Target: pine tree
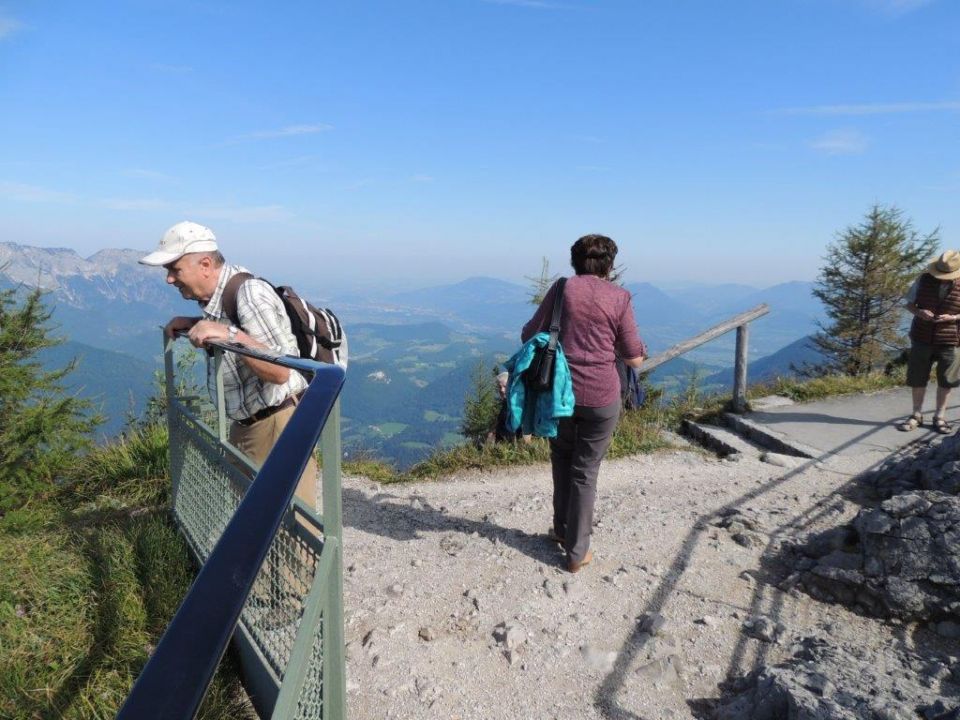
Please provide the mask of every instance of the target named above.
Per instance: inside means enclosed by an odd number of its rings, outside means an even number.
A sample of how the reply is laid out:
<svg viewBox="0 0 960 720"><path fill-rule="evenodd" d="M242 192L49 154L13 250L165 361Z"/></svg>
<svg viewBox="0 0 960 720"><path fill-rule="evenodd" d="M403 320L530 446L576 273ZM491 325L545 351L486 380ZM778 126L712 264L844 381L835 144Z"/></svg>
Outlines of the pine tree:
<svg viewBox="0 0 960 720"><path fill-rule="evenodd" d="M828 248L813 294L823 302L829 322L819 324L820 330L813 338L815 344L829 359L824 369L852 375L862 375L884 367L891 352L903 345L902 325L904 296L910 284L931 258L939 244L938 229L922 237L915 231L910 220L903 218L901 211L893 207L874 206L859 225L848 227Z"/></svg>
<svg viewBox="0 0 960 720"><path fill-rule="evenodd" d="M537 306L541 304L547 292L557 279L558 275L551 275L549 271L549 261L546 257L542 257L541 274L537 277L525 276L531 285L531 290L529 296L530 303Z"/></svg>
<svg viewBox="0 0 960 720"><path fill-rule="evenodd" d="M478 445L483 444L490 433L494 430L500 407L500 399L496 390L495 380L497 372L497 366L493 367L492 374L483 361L478 361L471 374L471 384L465 399L463 417L461 423L461 434Z"/></svg>
<svg viewBox="0 0 960 720"><path fill-rule="evenodd" d="M90 403L66 392L62 382L75 366L75 360L59 370L45 371L37 358L38 351L60 344L63 340L51 336L48 324L52 313L43 304L41 290L32 290L24 294L14 289L0 290L0 513L20 505L34 494L49 489L68 463L91 445L91 432L102 419L90 412Z"/></svg>

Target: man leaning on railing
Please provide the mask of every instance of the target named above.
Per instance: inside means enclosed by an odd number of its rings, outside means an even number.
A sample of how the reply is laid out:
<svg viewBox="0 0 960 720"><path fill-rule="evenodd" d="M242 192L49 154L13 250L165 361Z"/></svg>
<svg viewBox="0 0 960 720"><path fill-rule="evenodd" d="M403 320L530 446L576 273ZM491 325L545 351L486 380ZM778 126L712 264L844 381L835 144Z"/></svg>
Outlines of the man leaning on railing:
<svg viewBox="0 0 960 720"><path fill-rule="evenodd" d="M183 332L195 347L206 349L208 341L239 342L249 347L286 355L299 356L297 343L281 299L267 281L252 278L242 283L236 293L238 327L231 323L224 310L224 292L231 277L246 270L239 266L227 265L211 229L192 222L181 222L170 228L162 237L157 249L140 260L141 264L164 267L167 283L176 287L184 298L197 301L203 314L199 317L174 316L165 327L167 337ZM255 463L262 464L291 416L308 383L299 372L252 357L226 352L223 357L223 400L227 416L232 420L228 440ZM295 492L313 511L317 509L317 463L311 456ZM217 396L215 375L208 366L208 389L212 397Z"/></svg>

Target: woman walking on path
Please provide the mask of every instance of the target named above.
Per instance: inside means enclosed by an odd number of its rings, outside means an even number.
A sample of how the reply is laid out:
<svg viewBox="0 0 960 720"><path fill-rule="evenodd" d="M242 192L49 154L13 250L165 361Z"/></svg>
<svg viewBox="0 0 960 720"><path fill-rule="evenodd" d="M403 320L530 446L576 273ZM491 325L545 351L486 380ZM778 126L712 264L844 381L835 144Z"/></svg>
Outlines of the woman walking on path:
<svg viewBox="0 0 960 720"><path fill-rule="evenodd" d="M593 555L589 547L600 462L608 449L621 410L620 383L615 363L618 353L630 367L640 368L647 351L638 334L629 292L610 281L618 248L613 239L600 235L586 235L571 246L571 263L576 275L567 281L562 298L561 342L570 370L575 400L574 416L560 419L557 437L550 439L554 493L553 498L554 514L551 538L565 547L568 571L575 572L591 562ZM550 326L556 282L547 293L535 314L522 330L523 342Z"/></svg>

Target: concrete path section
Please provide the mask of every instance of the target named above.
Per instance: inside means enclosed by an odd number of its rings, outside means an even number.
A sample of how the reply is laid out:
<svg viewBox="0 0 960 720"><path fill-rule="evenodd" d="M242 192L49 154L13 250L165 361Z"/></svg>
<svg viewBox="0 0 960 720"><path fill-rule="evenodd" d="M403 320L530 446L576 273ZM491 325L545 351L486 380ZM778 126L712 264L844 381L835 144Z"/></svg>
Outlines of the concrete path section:
<svg viewBox="0 0 960 720"><path fill-rule="evenodd" d="M849 456L866 452L891 453L921 438L930 438L934 433L928 428L934 406L935 387L928 387L924 410L924 426L911 432L898 431L895 425L911 412L910 388L902 388L868 394L834 397L819 401L774 407L748 413L745 417L762 426L788 444L794 442L820 451L823 456L844 455ZM948 403L947 419L954 429L960 428L960 390L952 394Z"/></svg>

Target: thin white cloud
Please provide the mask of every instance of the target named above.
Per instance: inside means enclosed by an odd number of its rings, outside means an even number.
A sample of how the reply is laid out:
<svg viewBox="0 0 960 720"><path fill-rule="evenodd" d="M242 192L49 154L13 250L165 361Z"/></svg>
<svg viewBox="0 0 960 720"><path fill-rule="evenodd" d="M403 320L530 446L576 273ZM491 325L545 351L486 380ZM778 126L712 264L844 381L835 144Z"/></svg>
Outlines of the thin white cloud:
<svg viewBox="0 0 960 720"><path fill-rule="evenodd" d="M849 104L826 105L786 108L772 111L780 115L854 116L917 113L946 112L960 112L960 101L944 101L940 102L911 102L889 103Z"/></svg>
<svg viewBox="0 0 960 720"><path fill-rule="evenodd" d="M866 0L867 5L875 10L891 16L900 16L908 13L930 4L936 0Z"/></svg>
<svg viewBox="0 0 960 720"><path fill-rule="evenodd" d="M554 9L560 7L558 4L544 0L481 0L488 4L505 5L530 8L545 9Z"/></svg>
<svg viewBox="0 0 960 720"><path fill-rule="evenodd" d="M23 27L22 23L12 18L6 17L0 17L0 41L8 37Z"/></svg>
<svg viewBox="0 0 960 720"><path fill-rule="evenodd" d="M333 129L332 125L321 123L314 124L304 124L288 126L279 129L253 132L233 137L226 142L232 143L308 135L329 131Z"/></svg>
<svg viewBox="0 0 960 720"><path fill-rule="evenodd" d="M139 168L135 168L124 171L123 174L128 177L153 181L168 183L175 182L176 178L162 172Z"/></svg>
<svg viewBox="0 0 960 720"><path fill-rule="evenodd" d="M71 204L77 202L78 198L74 194L27 184L5 181L0 181L0 197L20 202L52 203L59 204Z"/></svg>
<svg viewBox="0 0 960 720"><path fill-rule="evenodd" d="M171 204L166 201L156 198L107 198L100 201L100 203L103 207L114 210L137 211L144 211L164 209L169 208Z"/></svg>
<svg viewBox="0 0 960 720"><path fill-rule="evenodd" d="M825 134L808 143L812 149L830 156L863 154L868 146L868 140L863 134L855 130L837 130Z"/></svg>
<svg viewBox="0 0 960 720"><path fill-rule="evenodd" d="M205 207L192 209L186 214L192 217L241 223L250 223L284 221L291 218L292 214L281 205L268 205L266 206L234 207Z"/></svg>

